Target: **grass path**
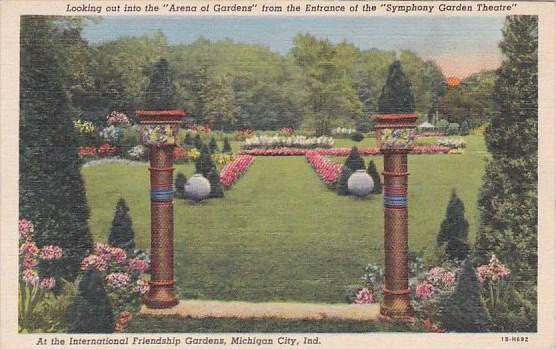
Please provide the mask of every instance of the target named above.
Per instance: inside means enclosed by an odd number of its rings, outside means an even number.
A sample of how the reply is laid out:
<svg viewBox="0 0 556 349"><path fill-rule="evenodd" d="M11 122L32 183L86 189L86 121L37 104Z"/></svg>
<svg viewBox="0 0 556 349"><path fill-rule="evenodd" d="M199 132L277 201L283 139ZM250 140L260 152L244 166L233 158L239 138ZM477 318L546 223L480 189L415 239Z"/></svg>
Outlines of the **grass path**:
<svg viewBox="0 0 556 349"><path fill-rule="evenodd" d="M289 301L319 303L342 303L346 286L357 282L366 264L370 262L382 264L383 254L382 245L383 223L381 198L377 196L364 200L338 196L323 186L303 157L257 157L249 170L223 199L212 200L196 205L181 200L175 202L175 251L176 279L181 298L245 301ZM484 146L480 137L467 137L467 148L464 155L422 155L410 156L410 247L412 251L429 250L435 241L439 225L443 218L451 189L455 188L465 204L470 227L470 241L474 240L478 214L476 208L477 197L484 165ZM123 196L129 204L138 246L147 249L150 243L148 172L146 166L108 165L83 169L91 215L89 223L95 240L106 241L118 197ZM177 165L177 171L183 172L189 177L193 171L192 165ZM382 168L382 158L372 157L378 168Z"/></svg>

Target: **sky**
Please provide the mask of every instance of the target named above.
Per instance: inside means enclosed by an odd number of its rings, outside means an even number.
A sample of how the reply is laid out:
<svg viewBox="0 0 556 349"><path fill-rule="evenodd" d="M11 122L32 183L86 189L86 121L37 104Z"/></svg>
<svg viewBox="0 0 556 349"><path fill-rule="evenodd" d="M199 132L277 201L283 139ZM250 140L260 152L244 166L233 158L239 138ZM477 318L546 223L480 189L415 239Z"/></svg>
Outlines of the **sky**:
<svg viewBox="0 0 556 349"><path fill-rule="evenodd" d="M167 17L127 17L106 17L98 23L88 23L83 32L83 36L91 43L99 43L127 36L139 36L159 31L164 33L170 44L188 44L201 37L215 41L229 38L237 42L263 45L280 54L286 54L291 47L293 37L299 33L309 33L321 38L327 38L335 43L346 41L351 43L363 50L374 48L387 50L410 49L425 59L433 59L438 63L446 77L453 76L461 78L482 70L497 68L502 60L498 45L502 38L503 17L356 17Z"/></svg>

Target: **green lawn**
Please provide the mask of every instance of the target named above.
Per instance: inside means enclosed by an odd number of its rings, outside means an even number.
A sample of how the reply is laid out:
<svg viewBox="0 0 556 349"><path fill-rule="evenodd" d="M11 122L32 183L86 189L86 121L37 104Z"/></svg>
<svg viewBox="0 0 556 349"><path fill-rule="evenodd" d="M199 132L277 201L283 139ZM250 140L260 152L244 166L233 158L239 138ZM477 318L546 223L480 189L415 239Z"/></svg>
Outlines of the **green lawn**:
<svg viewBox="0 0 556 349"><path fill-rule="evenodd" d="M226 195L225 199L214 199L196 205L180 200L175 202L175 259L177 284L181 298L258 301L289 301L343 303L346 286L357 282L368 262L383 264L383 217L381 196L375 196L362 200L349 197L340 197L323 185L303 157L257 157L249 170ZM487 153L481 136L468 136L465 155L413 155L409 156L410 180L409 200L410 210L410 249L415 252L430 250L436 239L436 234L444 215L450 192L454 187L465 204L467 218L470 224L470 241L474 240L478 220L477 199ZM90 226L95 240L106 241L116 203L120 195L127 200L133 220L138 247L149 248L149 187L147 166L105 165L83 169L91 215ZM192 165L178 165L176 170L184 172L189 178L193 171ZM382 169L382 156L373 156L378 169Z"/></svg>

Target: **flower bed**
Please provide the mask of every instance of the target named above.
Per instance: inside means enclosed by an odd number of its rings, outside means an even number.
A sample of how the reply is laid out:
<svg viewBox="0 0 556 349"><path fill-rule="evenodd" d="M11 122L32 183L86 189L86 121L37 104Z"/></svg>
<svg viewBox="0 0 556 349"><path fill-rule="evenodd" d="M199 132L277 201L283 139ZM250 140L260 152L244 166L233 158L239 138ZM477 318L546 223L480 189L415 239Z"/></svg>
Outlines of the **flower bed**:
<svg viewBox="0 0 556 349"><path fill-rule="evenodd" d="M229 189L249 167L253 163L254 157L250 155L238 155L230 162L226 164L223 168L220 173L220 178L221 182L225 189Z"/></svg>
<svg viewBox="0 0 556 349"><path fill-rule="evenodd" d="M435 131L427 131L423 132L420 132L415 135L418 137L441 137L447 135L443 132Z"/></svg>
<svg viewBox="0 0 556 349"><path fill-rule="evenodd" d="M441 146L447 147L451 149L460 149L465 148L466 145L464 140L461 138L441 138L443 139L439 139L436 141L436 145Z"/></svg>
<svg viewBox="0 0 556 349"><path fill-rule="evenodd" d="M119 152L119 148L108 144L104 144L98 147L79 147L79 157L82 159L89 157L96 157L94 156L103 157L107 157L115 155Z"/></svg>
<svg viewBox="0 0 556 349"><path fill-rule="evenodd" d="M342 165L335 162L323 156L316 151L308 151L305 155L306 159L315 171L326 185L330 185L335 184L342 170Z"/></svg>
<svg viewBox="0 0 556 349"><path fill-rule="evenodd" d="M331 148L334 144L334 138L324 136L318 137L292 136L291 137L273 136L268 136L262 135L260 136L256 136L246 139L242 147L244 149L248 149L261 148L265 149L274 148L299 148L303 149L326 148Z"/></svg>
<svg viewBox="0 0 556 349"><path fill-rule="evenodd" d="M301 156L305 155L309 152L316 152L321 155L340 156L348 156L351 151L351 148L334 148L328 149L320 148L310 149L294 148L280 147L282 148L260 149L252 149L242 150L241 154L257 156ZM444 146L432 145L427 146L415 146L410 153L413 154L449 154L450 148ZM366 147L364 148L358 148L360 154L365 156L380 155L381 153L379 147Z"/></svg>

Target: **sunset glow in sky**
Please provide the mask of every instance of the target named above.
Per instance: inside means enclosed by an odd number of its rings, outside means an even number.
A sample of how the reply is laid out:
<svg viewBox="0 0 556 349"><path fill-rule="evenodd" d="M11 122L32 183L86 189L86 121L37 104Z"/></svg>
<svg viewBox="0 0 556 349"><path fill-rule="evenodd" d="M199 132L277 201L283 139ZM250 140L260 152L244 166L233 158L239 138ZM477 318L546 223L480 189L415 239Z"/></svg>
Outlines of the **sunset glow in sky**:
<svg viewBox="0 0 556 349"><path fill-rule="evenodd" d="M365 18L353 17L265 17L106 17L99 23L88 23L84 30L84 37L92 43L97 43L111 40L124 36L139 36L159 31L165 34L170 44L188 44L201 37L214 41L229 38L237 42L265 45L277 53L286 54L291 47L293 37L299 33L309 33L321 38L327 38L336 43L347 41L364 50L372 48L387 50L410 49L423 58L435 60L442 69L446 77L451 76L463 78L478 71L497 68L502 60L498 45L502 38L503 17L369 17Z"/></svg>

